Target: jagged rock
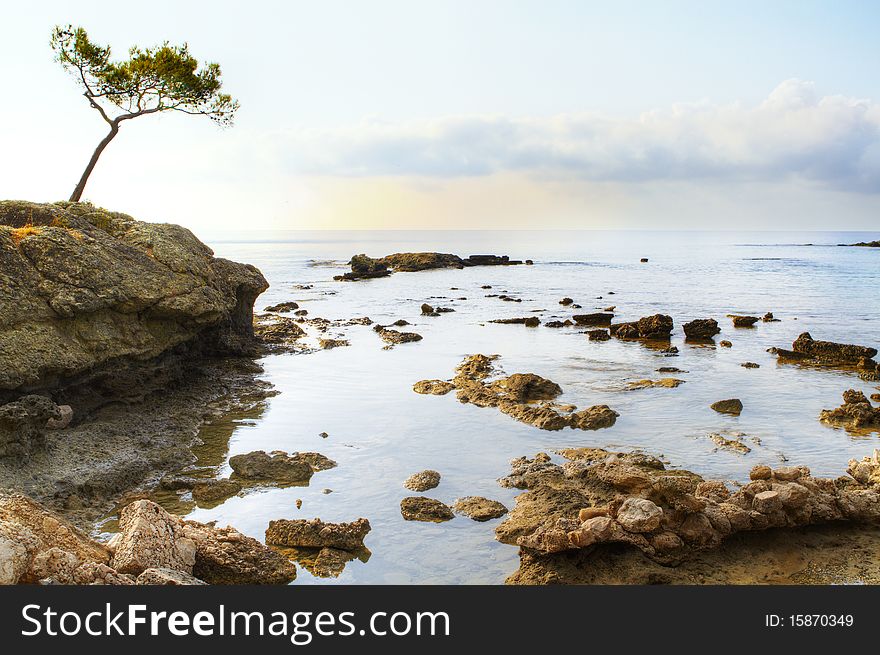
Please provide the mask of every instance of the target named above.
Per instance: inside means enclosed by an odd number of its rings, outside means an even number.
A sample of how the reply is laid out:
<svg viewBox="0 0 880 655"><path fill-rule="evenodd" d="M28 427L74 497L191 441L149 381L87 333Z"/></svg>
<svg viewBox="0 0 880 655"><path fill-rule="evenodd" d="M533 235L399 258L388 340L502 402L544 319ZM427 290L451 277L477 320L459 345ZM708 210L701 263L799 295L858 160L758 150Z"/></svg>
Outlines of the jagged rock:
<svg viewBox="0 0 880 655"><path fill-rule="evenodd" d="M377 329L376 331L383 340L388 344L395 345L420 341L423 337L416 333L406 332L402 332L385 328Z"/></svg>
<svg viewBox="0 0 880 655"><path fill-rule="evenodd" d="M588 339L591 341L605 341L610 340L611 337L609 331L604 329L596 329L587 331Z"/></svg>
<svg viewBox="0 0 880 655"><path fill-rule="evenodd" d="M643 317L635 322L611 324L609 330L612 335L624 339L634 339L639 338L659 340L667 340L673 329L673 319L667 315L658 314L653 316Z"/></svg>
<svg viewBox="0 0 880 655"><path fill-rule="evenodd" d="M684 332L687 338L697 340L710 340L721 331L715 319L696 319L683 325Z"/></svg>
<svg viewBox="0 0 880 655"><path fill-rule="evenodd" d="M196 549L195 543L182 535L180 520L149 500L141 500L130 504L121 511L119 519L120 537L116 544L110 566L118 572L137 575L149 568L168 568L191 574L194 565Z"/></svg>
<svg viewBox="0 0 880 655"><path fill-rule="evenodd" d="M438 500L420 496L418 497L407 497L402 500L400 506L402 515L405 520L409 520L431 522L440 522L451 520L454 516L453 511L445 504Z"/></svg>
<svg viewBox="0 0 880 655"><path fill-rule="evenodd" d="M754 467L751 482L731 492L722 481L704 480L693 472L666 469L658 459L639 453L611 453L598 449L571 449L561 453L573 459L563 465L554 465L544 453L531 460L522 457L512 462L511 485L527 490L516 499L516 506L495 531L500 542L520 544L522 566L541 558L544 570L563 571L577 561L576 567L589 567L593 561L622 551L603 550L604 544L626 544L642 553L648 562L679 565L699 552L717 548L725 538L738 532L785 528L837 521L872 522L880 517L880 452L849 464L850 479L813 478L806 467ZM569 556L570 551L583 551L575 560Z"/></svg>
<svg viewBox="0 0 880 655"><path fill-rule="evenodd" d="M338 276L334 276L334 280L341 281L351 281L389 276L391 272L383 261L374 259L369 257L365 254L353 255L349 263L352 271Z"/></svg>
<svg viewBox="0 0 880 655"><path fill-rule="evenodd" d="M438 486L440 482L441 476L438 471L430 470L425 470L410 476L404 481L403 486L412 491L423 492L434 488Z"/></svg>
<svg viewBox="0 0 880 655"><path fill-rule="evenodd" d="M595 327L606 326L610 326L614 315L611 313L606 313L596 313L579 315L575 315L572 317L575 323L579 326Z"/></svg>
<svg viewBox="0 0 880 655"><path fill-rule="evenodd" d="M444 395L455 389L455 385L449 382L440 380L423 380L413 384L413 390L417 393L428 395Z"/></svg>
<svg viewBox="0 0 880 655"><path fill-rule="evenodd" d="M73 408L69 405L58 405L57 408L60 414L60 418L50 418L47 422L46 427L50 430L62 430L68 427L72 423L74 416Z"/></svg>
<svg viewBox="0 0 880 655"><path fill-rule="evenodd" d="M59 420L63 417L58 407L48 398L37 395L27 395L14 402L0 405L0 457L26 457L32 453L45 447L48 422L52 420Z"/></svg>
<svg viewBox="0 0 880 655"><path fill-rule="evenodd" d="M546 430L557 430L567 427L589 430L613 426L618 414L605 405L599 405L579 411L573 406L562 406L551 402L563 391L556 383L534 374L516 374L487 383L485 379L496 373L493 363L498 357L479 354L466 358L458 368L452 383L457 390L457 397L460 402L474 404L481 407L494 407L516 419Z"/></svg>
<svg viewBox="0 0 880 655"><path fill-rule="evenodd" d="M761 320L764 322L778 322L781 320L776 318L775 318L773 313L772 312L768 312L762 316Z"/></svg>
<svg viewBox="0 0 880 655"><path fill-rule="evenodd" d="M297 346L297 340L303 337L307 334L295 319L287 317L261 315L255 317L253 327L254 336L271 352L283 352L295 350Z"/></svg>
<svg viewBox="0 0 880 655"><path fill-rule="evenodd" d="M804 332L792 343L792 351L809 357L824 363L835 364L857 364L864 359L871 359L877 355L877 350L874 348L856 345L814 340L808 332Z"/></svg>
<svg viewBox="0 0 880 655"><path fill-rule="evenodd" d="M169 586L180 586L205 585L206 583L191 575L177 570L165 568L148 568L141 573L136 579L136 585Z"/></svg>
<svg viewBox="0 0 880 655"><path fill-rule="evenodd" d="M559 328L568 327L574 324L569 320L562 321L558 320L553 320L545 323L545 327L554 328Z"/></svg>
<svg viewBox="0 0 880 655"><path fill-rule="evenodd" d="M710 440L720 449L742 454L747 454L752 451L748 446L739 439L729 439L717 433L714 433L709 435Z"/></svg>
<svg viewBox="0 0 880 655"><path fill-rule="evenodd" d="M854 430L880 428L880 408L873 407L863 392L851 389L843 393L844 404L834 410L823 410L820 414L820 421Z"/></svg>
<svg viewBox="0 0 880 655"><path fill-rule="evenodd" d="M735 315L728 315L732 320L733 326L739 328L749 328L754 326L761 318L753 316Z"/></svg>
<svg viewBox="0 0 880 655"><path fill-rule="evenodd" d="M53 548L68 554L79 563L89 562L105 564L110 560L110 552L103 546L93 541L65 520L26 496L16 493L0 493L0 583L34 582L48 575L46 570L35 571L33 567L38 555ZM41 562L44 567L57 561L57 557L44 556Z"/></svg>
<svg viewBox="0 0 880 655"><path fill-rule="evenodd" d="M734 415L738 415L742 413L743 405L739 399L727 399L714 402L710 405L711 409L715 410L716 412Z"/></svg>
<svg viewBox="0 0 880 655"><path fill-rule="evenodd" d="M371 529L369 521L363 517L349 523L326 523L317 518L309 520L289 520L283 519L271 521L266 531L266 543L275 546L319 548L331 548L348 551L353 551L364 548L364 539Z"/></svg>
<svg viewBox="0 0 880 655"><path fill-rule="evenodd" d="M296 566L281 554L250 537L242 534L231 527L219 528L191 521L182 521L181 531L184 537L193 541L196 547L195 560L191 574L209 584L287 584L296 577Z"/></svg>
<svg viewBox="0 0 880 655"><path fill-rule="evenodd" d="M474 496L468 496L457 500L453 505L454 511L464 515L478 522L483 522L500 517L508 513L508 509L500 502L482 497Z"/></svg>
<svg viewBox="0 0 880 655"><path fill-rule="evenodd" d="M257 268L218 258L187 229L171 224L139 222L124 214L104 210L87 203L40 204L18 201L0 201L0 308L0 402L20 393L21 388L60 388L85 375L122 373L127 362L144 362L171 352L235 353L250 352L253 346L252 315L254 299L269 286ZM31 234L17 240L15 230L31 224Z"/></svg>
<svg viewBox="0 0 880 655"><path fill-rule="evenodd" d="M321 338L323 339L319 339L319 346L323 349L331 349L335 348L340 347L350 346L350 342L345 339L325 339Z"/></svg>

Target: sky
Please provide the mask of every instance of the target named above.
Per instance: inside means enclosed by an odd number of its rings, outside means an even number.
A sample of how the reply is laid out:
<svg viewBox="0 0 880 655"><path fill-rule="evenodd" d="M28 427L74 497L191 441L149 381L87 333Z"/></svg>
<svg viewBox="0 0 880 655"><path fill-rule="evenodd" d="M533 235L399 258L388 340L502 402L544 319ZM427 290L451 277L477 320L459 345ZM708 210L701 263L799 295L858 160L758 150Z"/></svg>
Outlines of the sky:
<svg viewBox="0 0 880 655"><path fill-rule="evenodd" d="M106 126L52 56L48 37L54 24L76 23L121 59L131 45L187 42L196 58L221 63L225 89L242 103L233 128L220 129L205 118L178 114L146 116L126 123L102 156L85 190L84 200L146 220L179 223L196 230L361 229L880 229L880 2L791 2L491 0L248 1L116 3L35 1L4 6L0 23L0 197L48 201L67 199Z"/></svg>

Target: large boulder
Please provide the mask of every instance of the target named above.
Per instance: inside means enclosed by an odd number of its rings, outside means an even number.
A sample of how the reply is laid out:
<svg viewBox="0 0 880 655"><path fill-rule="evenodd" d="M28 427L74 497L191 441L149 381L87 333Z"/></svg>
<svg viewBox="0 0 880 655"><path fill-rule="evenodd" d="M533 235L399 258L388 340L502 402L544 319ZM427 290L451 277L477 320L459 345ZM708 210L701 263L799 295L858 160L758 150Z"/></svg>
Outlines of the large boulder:
<svg viewBox="0 0 880 655"><path fill-rule="evenodd" d="M193 541L182 534L180 520L149 500L139 500L127 506L121 511L119 520L120 536L116 543L111 566L119 572L137 575L151 568L165 568L183 572L188 574L192 573L196 549Z"/></svg>
<svg viewBox="0 0 880 655"><path fill-rule="evenodd" d="M145 362L177 348L220 353L239 353L252 347L252 303L269 286L257 268L218 258L186 228L169 224L140 222L125 214L100 209L88 203L39 204L21 201L0 201L0 360L0 402L12 400L32 389L58 387L81 376L105 369L114 369L124 362Z"/></svg>

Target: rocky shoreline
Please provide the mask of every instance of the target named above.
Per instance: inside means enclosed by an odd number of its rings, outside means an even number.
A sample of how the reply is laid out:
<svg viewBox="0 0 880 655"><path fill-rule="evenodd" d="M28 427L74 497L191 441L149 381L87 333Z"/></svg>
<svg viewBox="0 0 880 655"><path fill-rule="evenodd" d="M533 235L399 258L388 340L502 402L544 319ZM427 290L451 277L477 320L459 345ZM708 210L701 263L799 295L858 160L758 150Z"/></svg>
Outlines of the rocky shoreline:
<svg viewBox="0 0 880 655"><path fill-rule="evenodd" d="M372 527L365 517L338 524L316 519L274 519L267 524L264 543L234 530L185 520L165 510L215 506L230 497L269 487L302 486L338 464L318 452L250 452L229 458L230 476L217 476L227 458L228 432L219 462L197 462L200 430L235 413L259 413L274 392L255 360L266 354L310 353L352 345L346 327L369 326L383 349L420 347L421 333L399 330L411 324L404 318L382 326L365 317L333 320L312 316L295 301L277 303L254 316L254 301L269 285L256 267L220 259L185 228L143 222L84 203L42 204L0 201L0 516L0 582L56 584L284 584L295 580L298 564L316 576L337 577L351 561L371 558L364 541ZM816 547L825 569L802 581L880 580L880 566L857 567L850 552L880 540L880 454L850 462L846 475L835 479L814 477L806 467L753 467L750 481L740 486L671 467L649 454L578 447L558 451L564 462L546 453L515 460L500 485L522 490L512 511L497 500L471 495L445 501L413 494L399 500L402 520L440 524L460 515L490 525L499 541L519 548L520 569L507 580L513 584L582 583L733 583L771 580L807 547ZM621 414L604 404L582 408L561 402L562 386L534 372L504 373L499 355L468 354L449 378L415 381L412 391L429 397L453 393L459 402L494 410L538 430L602 430L613 426ZM494 325L519 325L536 335L541 327L569 329L602 349L611 340L638 344L662 358L680 355L670 339L677 326L671 315L659 313L623 322L606 300L592 313L567 296L557 303L573 313L544 323L537 315L487 320ZM427 252L351 257L351 271L336 279L351 281L436 269L531 264L497 255L457 255ZM789 348L769 348L780 364L842 369L871 382L880 377L875 348L817 340L804 331ZM880 431L879 395L848 389L840 407L822 410L818 421L858 434ZM712 349L722 328L714 318L696 318L682 325L686 345ZM613 392L672 393L687 380L667 377L624 380ZM719 449L741 456L751 452L743 433L721 430L706 436ZM779 320L770 312L754 315L730 314L726 330L742 333ZM421 494L440 485L440 472L427 468L402 482L407 491ZM443 295L422 300L417 320L437 321L457 310L432 299L454 300ZM106 545L86 536L98 520L118 513L118 534ZM749 411L737 397L706 404L729 418ZM515 303L524 300L506 290L485 296ZM662 366L660 374L688 373L674 366Z"/></svg>

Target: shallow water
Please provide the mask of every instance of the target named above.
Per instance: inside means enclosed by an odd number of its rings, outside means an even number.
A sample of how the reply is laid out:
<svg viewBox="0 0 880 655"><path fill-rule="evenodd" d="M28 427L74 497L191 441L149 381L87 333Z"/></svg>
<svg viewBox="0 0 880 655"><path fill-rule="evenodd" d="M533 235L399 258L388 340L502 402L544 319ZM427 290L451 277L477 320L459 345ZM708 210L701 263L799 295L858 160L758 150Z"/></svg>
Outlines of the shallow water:
<svg viewBox="0 0 880 655"><path fill-rule="evenodd" d="M816 475L840 475L851 457L861 457L879 445L877 434L855 435L819 423L819 410L838 406L845 389L877 390L852 372L779 365L766 348L789 345L803 330L820 339L880 345L880 250L832 245L877 238L876 234L847 233L445 232L297 232L272 235L273 240L206 239L219 255L258 266L272 284L256 307L294 299L314 317L337 319L367 316L382 324L405 318L425 339L388 350L369 326L354 326L328 332L350 339L352 346L306 354L273 355L264 359L265 375L281 393L260 409L206 430L205 462L228 474L227 456L254 450L318 451L339 462L338 468L316 473L308 487L258 490L188 514L192 519L230 524L261 539L270 519L319 517L330 522L367 517L374 528L365 542L373 554L367 562L352 561L337 579L317 579L301 568L297 583L500 583L517 568L517 549L494 541L495 520L481 524L461 516L442 524L403 521L399 509L405 477L429 467L442 473L441 486L424 494L450 503L464 495L482 495L512 506L518 491L501 488L495 480L508 474L510 458L572 446L639 448L706 476L742 482L757 462L807 464ZM565 393L559 400L584 407L605 402L621 414L614 427L597 431L541 431L493 410L457 403L454 394L439 397L415 394L411 384L426 378L449 379L464 355L499 353L504 372L534 372L560 383ZM608 307L616 304L616 321L662 312L672 315L677 326L672 339L681 356L669 358L637 342L589 342L581 330L490 324L490 319L538 314L544 321ZM351 255L425 250L458 253L496 253L535 260L535 266L489 267L396 274L388 278L351 283L333 282ZM680 324L701 317L716 317L732 349L685 345ZM619 390L627 381L660 377L658 366L679 366L687 383L673 389ZM716 450L710 432L745 432L751 451L747 456ZM726 313L762 315L769 310L782 321L734 330ZM723 416L709 409L710 402L738 396L746 406L740 417ZM436 318L419 316L422 302L456 308ZM510 304L484 295L505 292L524 301ZM584 307L572 312L557 303L564 295ZM745 361L759 362L760 369L742 369Z"/></svg>

